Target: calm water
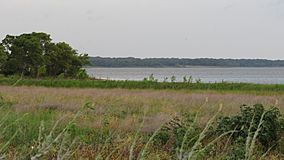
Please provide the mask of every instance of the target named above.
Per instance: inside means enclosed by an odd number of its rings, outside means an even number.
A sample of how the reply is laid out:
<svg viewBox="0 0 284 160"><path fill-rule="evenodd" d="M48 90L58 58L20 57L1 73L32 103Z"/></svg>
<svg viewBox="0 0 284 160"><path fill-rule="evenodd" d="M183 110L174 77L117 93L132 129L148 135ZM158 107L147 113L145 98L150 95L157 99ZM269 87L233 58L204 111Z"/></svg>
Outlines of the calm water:
<svg viewBox="0 0 284 160"><path fill-rule="evenodd" d="M237 82L249 82L253 83L274 84L284 84L284 68L87 68L87 72L93 77L117 80L141 80L146 77L148 77L152 74L154 74L154 77L160 81L163 81L165 77L176 76L177 81L183 81L183 76L191 76L195 79L199 78L204 82L218 82L222 81Z"/></svg>

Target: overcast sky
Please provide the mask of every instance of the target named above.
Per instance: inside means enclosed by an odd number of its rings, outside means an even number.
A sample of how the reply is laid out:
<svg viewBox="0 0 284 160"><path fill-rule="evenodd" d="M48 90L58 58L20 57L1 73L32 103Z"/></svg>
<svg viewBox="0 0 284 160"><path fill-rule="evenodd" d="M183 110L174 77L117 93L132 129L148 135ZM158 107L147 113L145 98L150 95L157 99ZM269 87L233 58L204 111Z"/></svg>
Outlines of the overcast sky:
<svg viewBox="0 0 284 160"><path fill-rule="evenodd" d="M123 57L184 57L188 58L203 57L226 58L257 58L284 59L284 0L0 0L0 36L2 40L6 34L18 34L26 32L41 31L49 33L56 42L60 41L64 41L70 44L81 52L94 56Z"/></svg>

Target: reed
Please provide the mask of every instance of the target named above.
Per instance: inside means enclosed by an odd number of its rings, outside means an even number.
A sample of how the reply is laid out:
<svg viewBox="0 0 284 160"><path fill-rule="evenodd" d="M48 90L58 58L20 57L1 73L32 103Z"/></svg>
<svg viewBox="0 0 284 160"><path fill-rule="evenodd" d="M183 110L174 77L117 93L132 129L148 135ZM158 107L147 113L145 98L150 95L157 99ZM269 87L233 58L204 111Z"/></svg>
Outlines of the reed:
<svg viewBox="0 0 284 160"><path fill-rule="evenodd" d="M52 79L50 78L40 79L20 78L20 79L12 77L13 78L7 77L0 77L0 85L21 86L37 86L52 87L75 88L113 88L136 89L166 89L179 90L183 89L192 90L207 90L230 91L275 91L279 92L280 91L284 91L284 84L264 84L242 83L232 83L228 82L212 83L204 83L200 82L196 83L190 82L168 82L146 81L130 81L126 80L124 81L102 80L87 80L65 79Z"/></svg>

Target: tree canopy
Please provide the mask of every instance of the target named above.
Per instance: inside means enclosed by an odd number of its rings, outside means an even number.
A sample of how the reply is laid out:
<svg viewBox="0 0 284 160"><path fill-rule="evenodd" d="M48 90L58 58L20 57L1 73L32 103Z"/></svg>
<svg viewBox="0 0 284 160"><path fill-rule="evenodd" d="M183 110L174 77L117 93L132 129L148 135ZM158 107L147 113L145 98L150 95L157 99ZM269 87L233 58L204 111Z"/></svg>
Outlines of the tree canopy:
<svg viewBox="0 0 284 160"><path fill-rule="evenodd" d="M75 77L80 71L83 65L88 64L88 54L80 54L68 44L64 42L54 43L48 34L44 33L36 33L34 32L29 34L24 34L17 36L7 35L0 45L0 72L5 75L9 75L20 74L27 76L35 77L40 75L43 76L57 76L61 74L70 77Z"/></svg>
<svg viewBox="0 0 284 160"><path fill-rule="evenodd" d="M7 57L5 53L4 48L2 44L0 44L0 70L1 72L1 67L6 61Z"/></svg>

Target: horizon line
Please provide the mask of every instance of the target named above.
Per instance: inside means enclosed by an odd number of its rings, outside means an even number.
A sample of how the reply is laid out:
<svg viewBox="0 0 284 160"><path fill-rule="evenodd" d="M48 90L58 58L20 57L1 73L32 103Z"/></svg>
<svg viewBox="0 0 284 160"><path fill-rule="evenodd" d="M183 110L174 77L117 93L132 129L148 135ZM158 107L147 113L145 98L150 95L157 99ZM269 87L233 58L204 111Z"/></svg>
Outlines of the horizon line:
<svg viewBox="0 0 284 160"><path fill-rule="evenodd" d="M207 59L224 60L261 60L278 61L284 61L284 59L278 59L262 58L230 58L214 57L190 57L192 58L188 57L141 57L125 56L118 56L120 57L112 56L99 56L89 55L90 58L118 58L116 59L120 58L124 59L123 58L127 59L125 58L143 59L141 60L146 59Z"/></svg>

